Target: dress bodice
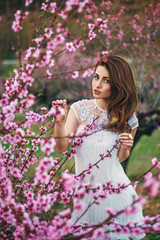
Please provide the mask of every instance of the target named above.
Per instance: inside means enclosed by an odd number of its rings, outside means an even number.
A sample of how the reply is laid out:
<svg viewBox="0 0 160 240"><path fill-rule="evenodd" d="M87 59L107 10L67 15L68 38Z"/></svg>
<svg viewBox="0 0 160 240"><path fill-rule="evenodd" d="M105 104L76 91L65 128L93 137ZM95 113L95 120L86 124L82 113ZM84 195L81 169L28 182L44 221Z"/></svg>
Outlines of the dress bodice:
<svg viewBox="0 0 160 240"><path fill-rule="evenodd" d="M108 131L102 127L108 123L108 116L107 111L100 108L97 104L96 99L89 100L82 100L75 103L70 106L74 111L76 115L78 122L78 127L76 135L83 134L87 125L92 128L88 130L87 135L83 137L83 144L76 149L75 159L76 169L76 173L79 174L84 170L88 168L89 164L93 164L99 160L101 155L106 155L108 151L110 151L116 143L119 138L119 134ZM99 164L101 171L95 168L92 171L95 181L103 182L107 180L114 179L114 175L119 171L122 171L122 169L117 156L118 146L112 150L110 157L107 157L102 161ZM134 113L133 116L129 119L128 123L131 127L133 129L138 126L138 122L137 118Z"/></svg>
<svg viewBox="0 0 160 240"><path fill-rule="evenodd" d="M107 111L99 107L97 103L96 99L92 99L88 100L86 98L85 100L81 100L72 104L71 107L74 111L78 121L78 125L88 125L86 124L92 125L94 122L94 128L97 128L97 130L103 129L104 130L103 126L105 126L108 122L108 115ZM130 125L132 130L137 127L138 127L138 120L135 114L135 112L129 120L128 119L128 124Z"/></svg>

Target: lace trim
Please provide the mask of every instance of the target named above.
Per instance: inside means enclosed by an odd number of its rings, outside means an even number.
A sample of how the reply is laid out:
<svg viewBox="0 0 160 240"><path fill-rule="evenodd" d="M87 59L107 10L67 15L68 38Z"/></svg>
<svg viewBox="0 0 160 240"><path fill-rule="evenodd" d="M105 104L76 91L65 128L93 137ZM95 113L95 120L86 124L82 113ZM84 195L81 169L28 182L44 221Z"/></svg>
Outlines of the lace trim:
<svg viewBox="0 0 160 240"><path fill-rule="evenodd" d="M81 100L72 104L71 107L74 111L76 115L79 125L88 124L92 124L95 119L97 118L97 122L96 120L98 130L99 129L102 129L102 127L105 123L106 125L108 120L108 115L107 111L101 108L97 105L96 99L90 100L84 99L86 100ZM135 112L132 117L128 120L128 124L132 127L130 128L133 129L139 126L137 116L136 118ZM96 115L96 112L94 115L94 110L95 112L97 108L100 112L100 114ZM87 121L86 122L86 123L83 122Z"/></svg>

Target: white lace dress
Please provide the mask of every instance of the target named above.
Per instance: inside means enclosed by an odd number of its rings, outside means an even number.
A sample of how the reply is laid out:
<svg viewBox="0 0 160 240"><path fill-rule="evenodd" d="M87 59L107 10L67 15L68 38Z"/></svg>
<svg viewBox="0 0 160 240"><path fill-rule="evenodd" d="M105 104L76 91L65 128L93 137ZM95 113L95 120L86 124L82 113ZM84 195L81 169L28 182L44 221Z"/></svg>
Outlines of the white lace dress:
<svg viewBox="0 0 160 240"><path fill-rule="evenodd" d="M89 163L93 164L99 160L101 154L107 155L107 150L111 150L117 139L119 139L119 134L115 133L102 129L103 124L107 123L108 119L107 112L100 108L97 104L96 99L89 100L82 100L75 103L70 106L74 111L76 115L79 125L76 134L82 133L85 125L88 124L96 123L96 128L97 132L94 133L89 136L83 138L83 144L77 148L75 158L75 168L76 174L80 174L84 170L88 168ZM118 195L117 193L107 194L107 198L104 200L101 199L99 205L93 204L78 222L82 224L86 222L96 224L100 223L107 218L108 214L105 210L105 208L111 208L117 211L119 211L131 205L134 200L137 199L137 194L131 184L124 190L122 190ZM114 149L111 154L111 156L106 158L98 164L99 168L95 167L91 170L91 174L86 176L83 181L87 183L92 183L92 187L96 187L98 183L99 184L106 184L106 182L111 182L114 187L118 187L118 184L122 184L126 185L130 183L130 181L126 175L121 165L117 156L118 149ZM139 224L143 218L141 206L139 210L136 214L134 214L127 216L123 213L116 217L119 224L125 225L131 221L137 221ZM112 232L109 239L115 240L118 239L130 239L128 234L117 234ZM128 122L132 129L136 128L138 125L138 121L135 113ZM83 200L87 208L88 204L94 201L92 194L86 194ZM82 213L81 211L75 211L72 217L72 221L75 222L76 220ZM139 236L132 237L132 239L140 239L145 236L143 234ZM105 226L105 231L112 228L111 227Z"/></svg>

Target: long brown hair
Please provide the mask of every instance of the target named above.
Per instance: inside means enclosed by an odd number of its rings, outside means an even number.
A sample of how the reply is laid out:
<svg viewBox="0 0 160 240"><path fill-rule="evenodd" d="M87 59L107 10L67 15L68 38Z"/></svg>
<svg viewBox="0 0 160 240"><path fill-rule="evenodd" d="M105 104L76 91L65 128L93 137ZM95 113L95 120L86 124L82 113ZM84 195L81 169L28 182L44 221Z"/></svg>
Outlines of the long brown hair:
<svg viewBox="0 0 160 240"><path fill-rule="evenodd" d="M137 93L135 84L132 71L128 63L122 57L114 55L109 55L105 57L103 57L97 62L95 70L99 65L106 67L108 71L110 76L111 92L111 100L108 106L107 112L108 110L109 124L105 127L109 130L115 132L124 132L122 131L130 132L131 130L130 126L128 125L128 121L135 111L138 103Z"/></svg>

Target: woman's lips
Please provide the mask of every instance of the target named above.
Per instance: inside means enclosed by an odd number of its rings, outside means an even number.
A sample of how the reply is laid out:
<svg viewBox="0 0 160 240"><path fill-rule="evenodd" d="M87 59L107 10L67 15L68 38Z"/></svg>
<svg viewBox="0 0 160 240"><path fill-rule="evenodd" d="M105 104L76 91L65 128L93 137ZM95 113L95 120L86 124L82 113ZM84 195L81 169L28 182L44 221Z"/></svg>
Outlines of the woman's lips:
<svg viewBox="0 0 160 240"><path fill-rule="evenodd" d="M98 94L102 93L100 91L96 90L94 90L94 93L98 95Z"/></svg>

